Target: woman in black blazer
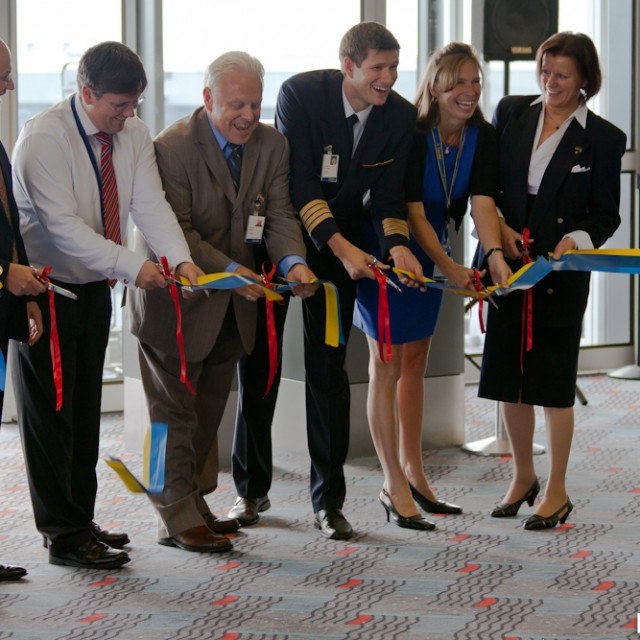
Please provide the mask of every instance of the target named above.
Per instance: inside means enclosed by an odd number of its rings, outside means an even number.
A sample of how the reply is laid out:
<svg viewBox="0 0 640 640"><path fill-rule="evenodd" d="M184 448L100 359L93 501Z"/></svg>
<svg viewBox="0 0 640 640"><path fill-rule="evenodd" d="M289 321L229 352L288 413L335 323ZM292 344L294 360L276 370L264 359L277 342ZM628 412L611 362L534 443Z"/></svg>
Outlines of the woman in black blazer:
<svg viewBox="0 0 640 640"><path fill-rule="evenodd" d="M596 48L587 35L564 32L552 36L539 47L536 58L542 96L513 96L502 99L493 118L499 137L500 161L500 184L498 204L504 217L501 221L503 249L514 272L526 260L551 253L557 259L568 250L599 248L614 232L620 222L619 212L621 159L626 147L626 134L587 109L586 102L600 90L601 76ZM490 307L479 391L479 396L501 401L503 417L512 448L514 475L506 495L491 515L495 517L515 516L525 500L532 507L540 487L533 464L534 405L543 406L547 428L550 470L544 497L523 527L530 530L551 528L565 522L573 507L567 494L565 479L574 426L573 408L582 320L589 292L589 273L552 272L528 292L516 292L500 300L498 311Z"/></svg>

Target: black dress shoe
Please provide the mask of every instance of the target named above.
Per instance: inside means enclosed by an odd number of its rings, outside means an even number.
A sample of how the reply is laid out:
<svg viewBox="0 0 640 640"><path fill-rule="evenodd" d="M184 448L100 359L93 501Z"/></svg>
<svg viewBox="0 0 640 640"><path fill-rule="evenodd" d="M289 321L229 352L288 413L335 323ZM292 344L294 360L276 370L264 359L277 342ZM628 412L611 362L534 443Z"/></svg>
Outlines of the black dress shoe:
<svg viewBox="0 0 640 640"><path fill-rule="evenodd" d="M230 551L233 547L229 539L212 531L206 525L202 525L191 528L169 537L159 539L158 543L165 546L176 547L188 551L206 553Z"/></svg>
<svg viewBox="0 0 640 640"><path fill-rule="evenodd" d="M21 578L27 575L27 570L21 567L10 565L0 565L0 580L16 580Z"/></svg>
<svg viewBox="0 0 640 640"><path fill-rule="evenodd" d="M541 530L554 528L559 523L564 524L573 509L573 505L569 498L558 510L549 516L543 516L535 514L526 519L523 524L523 528L527 530Z"/></svg>
<svg viewBox="0 0 640 640"><path fill-rule="evenodd" d="M379 500L385 510L387 517L387 523L391 518L398 527L417 530L427 531L435 529L435 524L425 519L419 514L408 516L402 516L395 508L387 491L383 487Z"/></svg>
<svg viewBox="0 0 640 640"><path fill-rule="evenodd" d="M413 498L418 505L426 512L436 514L462 514L462 508L457 505L440 500L432 501L418 491L409 483L410 490Z"/></svg>
<svg viewBox="0 0 640 640"><path fill-rule="evenodd" d="M97 540L107 545L112 548L121 549L131 541L126 533L113 533L102 529L95 523L91 523L91 531ZM43 547L48 549L49 543L47 536L43 535Z"/></svg>
<svg viewBox="0 0 640 640"><path fill-rule="evenodd" d="M353 531L351 526L342 513L341 509L333 508L328 509L322 509L315 513L315 528L319 529L321 534L325 537L336 540L344 540L353 537Z"/></svg>
<svg viewBox="0 0 640 640"><path fill-rule="evenodd" d="M537 477L534 482L523 498L513 503L501 503L495 507L491 513L491 516L497 518L511 517L517 515L518 512L521 505L525 502L532 507L540 490L540 485Z"/></svg>
<svg viewBox="0 0 640 640"><path fill-rule="evenodd" d="M228 513L229 518L237 520L241 526L248 526L257 523L259 519L259 514L268 510L271 506L268 496L258 498L238 497L233 507Z"/></svg>
<svg viewBox="0 0 640 640"><path fill-rule="evenodd" d="M95 523L92 523L91 530L95 537L101 542L113 548L120 549L122 548L130 542L129 536L125 533L116 533L103 530L100 526Z"/></svg>
<svg viewBox="0 0 640 640"><path fill-rule="evenodd" d="M95 540L89 540L75 549L64 552L59 552L50 547L49 550L49 560L50 564L92 569L110 569L117 568L129 562L130 558L126 552L121 551L115 552L102 542Z"/></svg>
<svg viewBox="0 0 640 640"><path fill-rule="evenodd" d="M232 534L237 532L239 528L239 522L235 519L219 518L212 513L208 513L203 515L205 523L209 529L218 534Z"/></svg>

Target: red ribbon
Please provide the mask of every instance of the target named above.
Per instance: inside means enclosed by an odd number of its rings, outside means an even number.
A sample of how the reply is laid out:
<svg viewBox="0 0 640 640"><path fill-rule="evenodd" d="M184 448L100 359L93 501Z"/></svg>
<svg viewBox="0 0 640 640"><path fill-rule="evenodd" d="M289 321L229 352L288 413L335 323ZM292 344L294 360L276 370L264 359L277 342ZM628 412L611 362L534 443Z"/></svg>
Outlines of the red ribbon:
<svg viewBox="0 0 640 640"><path fill-rule="evenodd" d="M370 265L378 283L379 288L378 307L378 342L380 359L384 362L389 362L392 356L389 309L386 276L376 265Z"/></svg>
<svg viewBox="0 0 640 640"><path fill-rule="evenodd" d="M188 379L186 371L186 359L184 349L184 342L182 330L181 313L178 288L176 284L168 283L169 290L174 303L176 314L176 336L181 365L180 380L192 394L196 393ZM169 266L166 257L162 256L160 259L162 264L164 275L168 278L177 279L175 275L170 272Z"/></svg>
<svg viewBox="0 0 640 640"><path fill-rule="evenodd" d="M266 319L266 324L268 343L269 369L267 386L263 398L266 397L271 389L277 371L278 363L278 359L277 338L275 326L274 305L273 301L265 299ZM265 262L262 266L262 276L264 284L268 289L273 289L272 280L276 272L275 264ZM265 264L271 264L271 269L267 270Z"/></svg>
<svg viewBox="0 0 640 640"><path fill-rule="evenodd" d="M483 314L483 301L482 297L478 297L478 313L480 329L483 334L486 332L484 323ZM480 277L478 269L473 268L473 283L476 290L478 292L484 291L484 287Z"/></svg>
<svg viewBox="0 0 640 640"><path fill-rule="evenodd" d="M52 363L53 378L56 395L56 412L61 409L63 401L63 389L62 376L61 357L55 303L55 294L53 290L49 288L48 293L50 317L50 351ZM50 282L48 275L51 270L51 266L46 266L41 271L39 279L46 283Z"/></svg>
<svg viewBox="0 0 640 640"><path fill-rule="evenodd" d="M533 291L531 288L524 292L522 315L521 355L521 373L523 373L524 367L523 362L525 352L529 352L533 346ZM529 228L525 227L522 232L522 261L524 265L532 262L532 258L529 254L530 244L530 232Z"/></svg>

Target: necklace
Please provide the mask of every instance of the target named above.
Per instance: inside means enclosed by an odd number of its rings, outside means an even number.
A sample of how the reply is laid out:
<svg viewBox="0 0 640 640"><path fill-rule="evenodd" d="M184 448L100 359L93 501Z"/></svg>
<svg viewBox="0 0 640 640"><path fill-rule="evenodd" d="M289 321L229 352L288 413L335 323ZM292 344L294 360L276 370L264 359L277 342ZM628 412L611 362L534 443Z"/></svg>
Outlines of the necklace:
<svg viewBox="0 0 640 640"><path fill-rule="evenodd" d="M548 109L545 109L545 116L549 119L551 123L555 128L557 131L564 123L566 119L561 121L559 125L558 123L555 119L550 113Z"/></svg>
<svg viewBox="0 0 640 640"><path fill-rule="evenodd" d="M466 129L465 125L460 135L460 142L457 156L456 157L453 173L450 184L448 184L446 168L444 160L444 154L448 152L442 149L445 147L451 148L453 145L447 145L442 142L439 130L437 127L431 130L432 139L436 156L436 162L441 183L447 204L447 212L451 207L451 199L458 172L459 161L464 147Z"/></svg>
<svg viewBox="0 0 640 640"><path fill-rule="evenodd" d="M438 135L438 139L440 140L441 147L442 147L445 155L449 154L451 148L454 147L457 142L459 142L461 134L458 136L458 140L455 141L449 144L446 144L443 139L440 133L439 128L437 128Z"/></svg>

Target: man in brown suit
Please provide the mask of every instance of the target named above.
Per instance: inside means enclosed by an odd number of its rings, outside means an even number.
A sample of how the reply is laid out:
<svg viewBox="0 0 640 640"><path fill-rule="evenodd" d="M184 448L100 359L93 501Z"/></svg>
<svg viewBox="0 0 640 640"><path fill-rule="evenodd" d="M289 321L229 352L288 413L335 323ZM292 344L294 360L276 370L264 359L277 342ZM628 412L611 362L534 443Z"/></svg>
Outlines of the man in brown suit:
<svg viewBox="0 0 640 640"><path fill-rule="evenodd" d="M204 105L163 131L155 141L158 164L167 198L179 221L195 262L206 272L237 272L259 283L261 266L255 263L255 243L263 243L278 272L293 282L308 283L315 277L304 262L305 250L299 221L289 199L289 153L286 139L272 128L259 123L264 70L259 61L243 52L228 52L212 62L205 73ZM150 497L159 517L159 543L201 553L231 550L232 544L222 534L237 530L237 521L217 519L203 497L217 487L217 431L227 399L238 359L253 348L256 326L256 300L264 295L258 285L248 285L232 291L217 291L206 297L201 293L181 301L187 376L197 393L193 396L180 381L180 362L175 335L175 314L168 294L137 291L131 297L131 331L138 337L141 372L152 421L168 424L165 488L162 494ZM295 294L304 297L314 294L316 286L306 284L296 286Z"/></svg>

